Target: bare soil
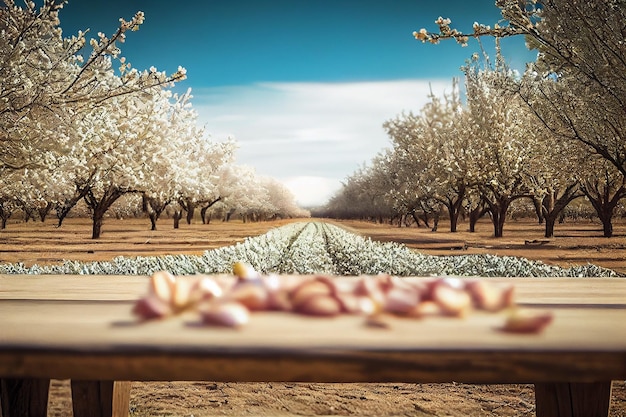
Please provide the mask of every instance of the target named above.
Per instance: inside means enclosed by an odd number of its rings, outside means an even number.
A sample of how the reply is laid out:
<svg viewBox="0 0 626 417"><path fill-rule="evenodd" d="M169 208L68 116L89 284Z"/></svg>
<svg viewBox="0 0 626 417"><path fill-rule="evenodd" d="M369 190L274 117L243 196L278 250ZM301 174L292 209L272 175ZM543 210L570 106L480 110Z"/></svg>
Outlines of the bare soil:
<svg viewBox="0 0 626 417"><path fill-rule="evenodd" d="M209 382L134 382L131 392L130 416L339 416L347 415L370 416L534 416L534 394L532 385L404 384L217 383ZM66 260L109 260L117 256L134 256L182 253L199 254L208 249L233 244L289 222L289 220L255 223L237 222L182 225L179 229L173 230L171 220L164 219L159 222L157 231L149 231L149 221L145 219L106 220L100 240L90 240L90 222L84 219L67 219L62 228L56 228L53 223L10 222L6 230L0 230L0 263L51 264ZM443 222L436 233L424 228L407 228L363 222L336 222L352 231L376 240L400 242L423 253L453 255L480 253L524 257L562 266L591 263L613 269L626 275L626 223L616 223L614 238L602 238L601 224L591 222L558 224L555 238L544 239L542 226L532 221L511 221L506 224L503 238L493 238L490 222L479 222L476 233L468 233L463 223L456 234L448 232ZM55 381L51 385L49 416L72 416L69 381ZM614 380L610 417L626 417L626 382Z"/></svg>

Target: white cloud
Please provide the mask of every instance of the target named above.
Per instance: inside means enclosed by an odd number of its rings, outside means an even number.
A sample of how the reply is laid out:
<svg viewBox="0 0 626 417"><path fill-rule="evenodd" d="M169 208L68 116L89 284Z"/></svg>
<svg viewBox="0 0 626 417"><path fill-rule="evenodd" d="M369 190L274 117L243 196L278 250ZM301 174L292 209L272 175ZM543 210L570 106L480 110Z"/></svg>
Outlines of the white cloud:
<svg viewBox="0 0 626 417"><path fill-rule="evenodd" d="M292 192L299 206L304 207L313 207L318 206L329 200L341 186L340 180L332 178L309 176L298 176L284 179L283 182L288 189Z"/></svg>
<svg viewBox="0 0 626 417"><path fill-rule="evenodd" d="M319 188L311 186L306 201L321 204L328 198L329 181L337 190L339 182L391 144L381 124L405 111L417 111L427 102L430 91L437 95L451 91L451 81L400 80L394 81L338 83L261 83L248 86L219 87L195 90L193 102L201 123L205 124L208 132L217 140L233 136L240 145L237 157L238 163L254 166L259 174L271 176L287 184L295 178L321 178Z"/></svg>

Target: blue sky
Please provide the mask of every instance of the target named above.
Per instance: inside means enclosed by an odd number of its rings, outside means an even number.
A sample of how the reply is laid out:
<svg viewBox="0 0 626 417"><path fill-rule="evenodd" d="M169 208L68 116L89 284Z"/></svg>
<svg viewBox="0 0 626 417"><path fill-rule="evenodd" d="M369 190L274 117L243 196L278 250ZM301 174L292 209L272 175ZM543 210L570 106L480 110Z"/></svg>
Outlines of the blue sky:
<svg viewBox="0 0 626 417"><path fill-rule="evenodd" d="M70 0L60 14L62 28L67 36L89 28L88 39L100 32L112 34L121 16L128 20L138 10L144 11L146 20L139 31L128 33L126 43L122 44L122 55L138 69L155 68L172 72L180 65L187 69L188 79L180 84L179 90L192 89L194 107L198 111L200 121L216 141L233 136L240 145L236 162L254 166L259 174L272 176L286 183L303 206L323 203L340 186L340 182L390 143L381 124L404 111L417 111L425 102L430 88L438 95L450 90L452 77L462 77L460 68L479 46L475 40L466 49L449 40L436 46L414 40L411 33L423 27L434 31L437 16L450 17L453 27L470 31L474 21L491 25L502 18L493 0L435 2L415 0L210 0L191 2L125 0ZM503 42L504 55L513 67L523 69L525 63L534 59L535 53L525 49L523 38ZM492 53L491 43L485 40L488 51Z"/></svg>

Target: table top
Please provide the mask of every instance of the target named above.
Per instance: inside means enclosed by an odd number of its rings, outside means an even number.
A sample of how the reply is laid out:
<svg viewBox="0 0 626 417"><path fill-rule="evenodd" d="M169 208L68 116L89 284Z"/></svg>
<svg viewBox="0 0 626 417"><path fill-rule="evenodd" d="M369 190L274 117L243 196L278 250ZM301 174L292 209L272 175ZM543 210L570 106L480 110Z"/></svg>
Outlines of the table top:
<svg viewBox="0 0 626 417"><path fill-rule="evenodd" d="M548 310L554 313L554 322L540 334L513 334L500 331L507 314L473 311L465 318L431 317L421 319L389 318L389 328L365 327L363 317L346 315L333 318L315 318L277 312L254 312L249 323L238 329L202 326L198 314L190 312L172 318L141 323L130 313L133 305L147 290L147 277L129 276L61 276L57 275L23 276L0 275L0 376L88 379L141 380L279 381L358 382L469 382L500 383L569 381L590 382L626 378L626 278L481 278L499 285L514 285L517 304L526 309Z"/></svg>

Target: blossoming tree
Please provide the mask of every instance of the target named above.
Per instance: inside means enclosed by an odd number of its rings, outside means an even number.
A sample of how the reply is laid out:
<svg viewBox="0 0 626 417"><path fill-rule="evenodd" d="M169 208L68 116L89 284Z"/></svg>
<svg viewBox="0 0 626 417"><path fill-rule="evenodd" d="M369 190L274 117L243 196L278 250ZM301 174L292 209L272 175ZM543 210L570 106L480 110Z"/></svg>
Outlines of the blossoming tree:
<svg viewBox="0 0 626 417"><path fill-rule="evenodd" d="M393 143L396 156L400 159L398 175L403 178L402 183L418 192L422 208L429 206L442 205L446 207L450 220L450 231L456 232L458 219L468 186L467 165L462 154L466 151L469 139L460 127L462 110L457 80L454 81L452 92L441 98L431 94L430 101L416 114L404 114L386 122L384 126ZM433 214L438 215L438 208L429 207ZM428 199L433 200L428 204Z"/></svg>
<svg viewBox="0 0 626 417"><path fill-rule="evenodd" d="M464 45L472 38L491 36L498 38L519 35L525 36L528 45L538 51L537 61L531 64L518 90L521 96L551 132L553 138L577 142L589 151L599 155L613 165L622 175L626 175L626 124L623 117L626 112L626 43L623 38L626 28L626 3L620 0L608 0L599 2L544 0L497 0L496 4L501 10L504 21L492 26L475 23L472 32L465 33L451 27L450 19L439 18L436 22L440 30L436 33L424 29L414 32L415 38L424 42L438 43L441 39L455 39Z"/></svg>
<svg viewBox="0 0 626 417"><path fill-rule="evenodd" d="M137 30L145 19L140 11L129 22L122 19L116 32L110 37L100 33L97 39L90 39L91 52L86 53L86 60L81 53L86 44L85 31L70 37L63 37L58 14L64 3L53 0L45 0L39 9L32 0L25 2L25 6L17 6L14 0L4 0L5 7L0 7L0 144L0 176L4 171L32 167L46 167L50 159L50 155L66 151L71 122L83 112L115 97L137 94L155 86L167 85L185 78L185 72L182 68L170 76L156 70L140 72L130 66L120 55L119 43L124 41L126 32ZM115 77L116 83L102 82L104 78L110 78L113 71L111 60L118 58L121 64L121 74Z"/></svg>
<svg viewBox="0 0 626 417"><path fill-rule="evenodd" d="M145 71L135 70L121 55L119 44L124 41L126 32L137 30L145 18L140 11L129 22L121 18L119 27L110 38L100 32L95 39L89 39L90 52L82 53L87 42L84 31L70 37L63 37L58 14L64 3L53 0L45 0L39 9L32 1L25 2L25 7L17 6L13 0L4 0L5 7L0 8L0 140L0 177L11 171L18 172L26 168L46 171L50 177L77 191L62 199L60 206L61 220L78 200L85 198L94 213L94 237L99 236L102 216L119 195L133 188L132 177L139 174L138 165L147 161L137 154L138 160L132 169L132 142L135 136L149 137L149 127L141 125L137 118L142 111L147 118L151 107L150 100L159 96L164 88L185 77L185 70L181 68L170 76L153 68ZM114 175L120 179L119 186L112 186L110 180ZM117 73L113 63L116 59L120 66ZM72 167L73 171L67 174L67 167ZM128 145L127 153L121 150ZM139 133L131 132L136 128Z"/></svg>

